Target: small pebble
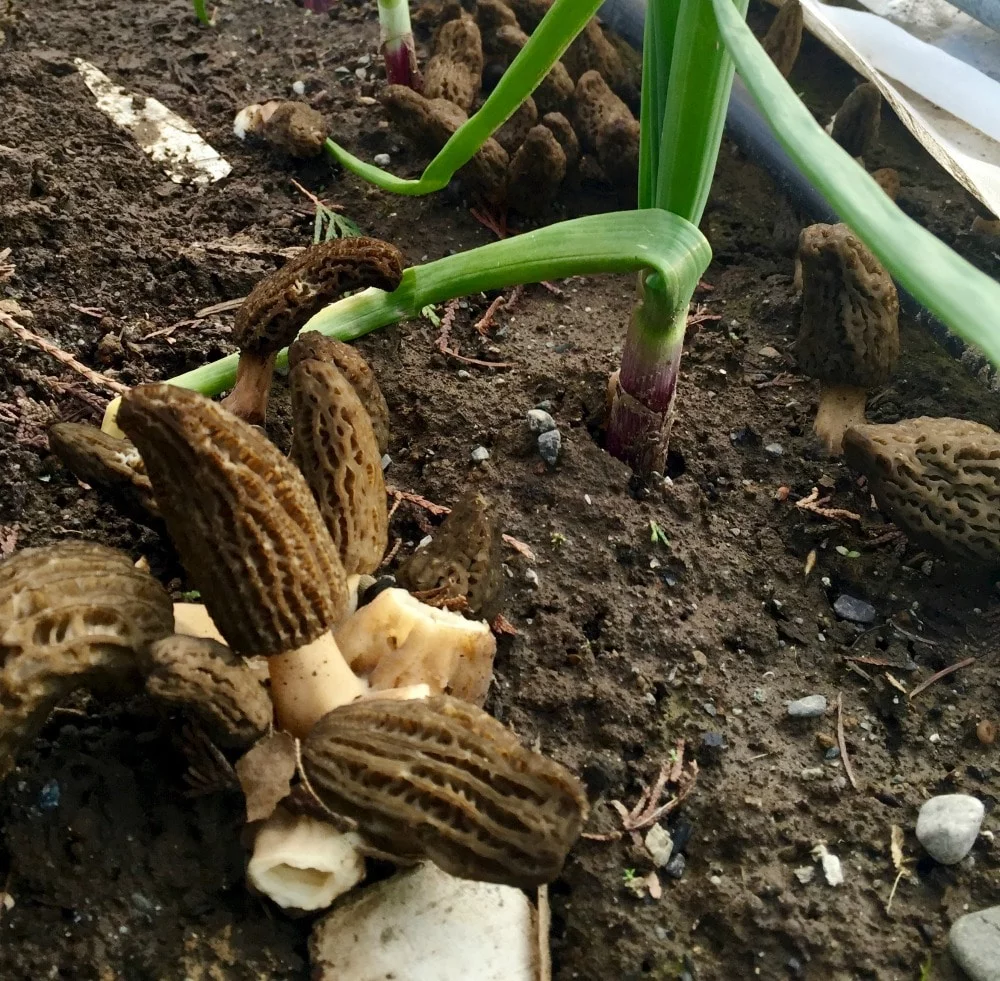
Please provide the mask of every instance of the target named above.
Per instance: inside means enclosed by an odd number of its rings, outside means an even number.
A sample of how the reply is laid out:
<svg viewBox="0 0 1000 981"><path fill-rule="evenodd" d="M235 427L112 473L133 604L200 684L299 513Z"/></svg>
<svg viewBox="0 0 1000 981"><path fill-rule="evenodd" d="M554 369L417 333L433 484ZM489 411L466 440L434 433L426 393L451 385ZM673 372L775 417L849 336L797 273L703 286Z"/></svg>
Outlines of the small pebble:
<svg viewBox="0 0 1000 981"><path fill-rule="evenodd" d="M1000 981L1000 905L962 916L953 924L949 933L949 947L952 957L972 981Z"/></svg>
<svg viewBox="0 0 1000 981"><path fill-rule="evenodd" d="M540 433L537 441L539 453L543 460L550 466L555 466L557 462L561 447L561 435L557 429Z"/></svg>
<svg viewBox="0 0 1000 981"><path fill-rule="evenodd" d="M557 429L557 424L551 415L546 411L539 409L532 409L527 412L527 420L529 428L533 433L540 434L555 430Z"/></svg>
<svg viewBox="0 0 1000 981"><path fill-rule="evenodd" d="M671 878L679 880L683 875L686 868L686 859L684 855L680 853L676 853L671 858L664 869L664 873Z"/></svg>
<svg viewBox="0 0 1000 981"><path fill-rule="evenodd" d="M792 718L817 718L823 716L827 710L827 698L820 694L814 694L787 703L787 715Z"/></svg>
<svg viewBox="0 0 1000 981"><path fill-rule="evenodd" d="M869 603L846 594L841 594L834 602L834 611L840 618L862 625L869 625L875 622L876 616L876 609Z"/></svg>
<svg viewBox="0 0 1000 981"><path fill-rule="evenodd" d="M528 569L524 574L525 580L531 584L532 586L537 588L539 584L539 578L536 571L532 569Z"/></svg>
<svg viewBox="0 0 1000 981"><path fill-rule="evenodd" d="M375 155L372 160L376 166L383 167L389 166L391 159L389 154L384 152Z"/></svg>
<svg viewBox="0 0 1000 981"><path fill-rule="evenodd" d="M301 96L305 93L305 84L302 80L297 80L291 85L292 90L296 95Z"/></svg>
<svg viewBox="0 0 1000 981"><path fill-rule="evenodd" d="M660 824L654 824L647 833L644 840L644 844L656 867L661 868L667 866L672 856L673 848L673 842L669 833Z"/></svg>
<svg viewBox="0 0 1000 981"><path fill-rule="evenodd" d="M778 442L768 444L763 448L766 455L772 458L778 458L782 456L784 452L783 446Z"/></svg>
<svg viewBox="0 0 1000 981"><path fill-rule="evenodd" d="M984 804L976 798L965 794L948 794L932 798L923 804L919 813L916 828L916 837L927 852L939 863L947 865L957 864L970 852L978 836L985 814Z"/></svg>
<svg viewBox="0 0 1000 981"><path fill-rule="evenodd" d="M387 470L392 463L392 457L388 454L384 454L381 459L381 467L383 471Z"/></svg>
<svg viewBox="0 0 1000 981"><path fill-rule="evenodd" d="M457 377L462 380L466 380L471 378L471 373L464 369L459 369L457 372Z"/></svg>
<svg viewBox="0 0 1000 981"><path fill-rule="evenodd" d="M488 461L490 458L490 453L484 446L476 446L471 453L471 460L475 463L482 463Z"/></svg>
<svg viewBox="0 0 1000 981"><path fill-rule="evenodd" d="M39 808L43 810L53 810L59 806L61 793L59 784L56 780L51 779L42 786L39 796L38 803Z"/></svg>
<svg viewBox="0 0 1000 981"><path fill-rule="evenodd" d="M810 767L808 768L803 768L800 772L800 778L806 781L822 780L825 775L825 770L821 767Z"/></svg>

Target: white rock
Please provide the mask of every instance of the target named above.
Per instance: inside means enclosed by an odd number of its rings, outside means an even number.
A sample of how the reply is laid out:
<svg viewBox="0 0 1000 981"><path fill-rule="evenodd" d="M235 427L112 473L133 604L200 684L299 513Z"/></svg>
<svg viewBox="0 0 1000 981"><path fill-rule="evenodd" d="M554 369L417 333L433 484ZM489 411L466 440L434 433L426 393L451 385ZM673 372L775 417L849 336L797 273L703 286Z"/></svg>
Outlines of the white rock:
<svg viewBox="0 0 1000 981"><path fill-rule="evenodd" d="M798 699L787 703L787 715L792 718L815 718L823 716L827 710L827 698L819 693Z"/></svg>
<svg viewBox="0 0 1000 981"><path fill-rule="evenodd" d="M669 862L672 855L673 843L671 836L660 824L654 824L647 833L644 840L644 844L654 863L658 867L665 867Z"/></svg>
<svg viewBox="0 0 1000 981"><path fill-rule="evenodd" d="M972 981L1000 981L1000 905L962 916L952 925L949 935L950 954Z"/></svg>
<svg viewBox="0 0 1000 981"><path fill-rule="evenodd" d="M373 160L376 166L385 167L389 165L391 161L390 155L386 153L379 153L374 156Z"/></svg>
<svg viewBox="0 0 1000 981"><path fill-rule="evenodd" d="M471 453L471 460L475 463L482 463L490 459L490 452L483 446L476 446Z"/></svg>
<svg viewBox="0 0 1000 981"><path fill-rule="evenodd" d="M936 796L924 803L919 812L916 828L916 837L927 852L941 864L952 865L961 861L971 850L979 833L985 813L984 803L973 797L962 793Z"/></svg>
<svg viewBox="0 0 1000 981"><path fill-rule="evenodd" d="M557 429L557 425L551 414L543 410L535 408L527 411L527 420L529 428L533 433L539 434Z"/></svg>

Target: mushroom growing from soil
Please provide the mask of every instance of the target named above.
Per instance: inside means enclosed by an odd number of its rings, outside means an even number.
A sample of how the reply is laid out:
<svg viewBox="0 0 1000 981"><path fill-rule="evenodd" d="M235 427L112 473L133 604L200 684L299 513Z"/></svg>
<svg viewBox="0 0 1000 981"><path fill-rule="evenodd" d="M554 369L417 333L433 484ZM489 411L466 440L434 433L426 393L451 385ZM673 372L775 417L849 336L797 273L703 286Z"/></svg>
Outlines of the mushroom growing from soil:
<svg viewBox="0 0 1000 981"><path fill-rule="evenodd" d="M467 112L472 108L481 88L484 59L482 41L478 25L471 16L464 14L445 23L438 31L434 40L434 52L427 65L424 74L423 92L428 99L445 98Z"/></svg>
<svg viewBox="0 0 1000 981"><path fill-rule="evenodd" d="M588 71L578 79L574 96L575 128L583 148L594 153L608 179L617 186L634 188L638 171L639 139L639 124L626 104L615 94L598 71Z"/></svg>
<svg viewBox="0 0 1000 981"><path fill-rule="evenodd" d="M20 551L0 566L0 779L11 771L18 751L35 736L57 704L73 691L84 687L99 691L136 690L140 684L143 660L150 645L173 631L173 612L169 595L153 577L135 567L128 555L100 545L84 542L67 542L56 545Z"/></svg>
<svg viewBox="0 0 1000 981"><path fill-rule="evenodd" d="M795 64L800 49L803 29L803 13L799 0L786 0L774 17L769 28L761 42L762 46L783 77L788 78Z"/></svg>
<svg viewBox="0 0 1000 981"><path fill-rule="evenodd" d="M567 171L567 160L565 152L552 131L546 125L537 125L530 130L511 160L508 176L508 195L511 206L524 215L536 216L551 204L562 183Z"/></svg>
<svg viewBox="0 0 1000 981"><path fill-rule="evenodd" d="M794 347L800 371L822 382L819 407L814 429L828 451L839 456L845 430L864 423L867 390L887 383L899 354L898 299L893 280L870 251L846 225L817 224L804 229L799 239L798 258L801 263L803 292L800 332Z"/></svg>
<svg viewBox="0 0 1000 981"><path fill-rule="evenodd" d="M937 552L980 568L1000 569L1000 434L987 426L966 420L922 417L887 425L861 425L847 430L844 436L844 458L851 468L865 475L879 508L914 541Z"/></svg>
<svg viewBox="0 0 1000 981"><path fill-rule="evenodd" d="M304 735L318 718L364 693L367 685L348 668L330 632L344 617L348 602L347 576L303 475L257 430L204 396L168 384L139 385L123 398L118 421L137 446L145 462L167 530L214 623L237 655L267 655L273 700L279 724L293 734Z"/></svg>
<svg viewBox="0 0 1000 981"><path fill-rule="evenodd" d="M241 141L248 135L259 137L275 148L299 159L308 159L319 155L330 132L330 127L323 115L303 102L272 100L265 103L248 106L238 113L233 126L234 133Z"/></svg>
<svg viewBox="0 0 1000 981"><path fill-rule="evenodd" d="M385 487L378 444L370 416L350 383L332 362L300 356L293 345L294 366L289 375L294 426L291 458L303 473L312 491L346 573L373 573L380 565L388 544L388 519Z"/></svg>
<svg viewBox="0 0 1000 981"><path fill-rule="evenodd" d="M871 82L865 82L857 87L847 96L831 122L830 131L832 138L851 156L861 160L870 149L879 135L882 98L877 87Z"/></svg>
<svg viewBox="0 0 1000 981"><path fill-rule="evenodd" d="M579 836L589 808L582 784L561 765L525 748L507 728L481 710L446 695L415 701L363 701L334 711L319 721L302 744L302 770L312 792L332 813L357 822L357 831L378 850L403 860L429 859L449 874L459 877L531 888L551 881L559 874L569 850Z"/></svg>
<svg viewBox="0 0 1000 981"><path fill-rule="evenodd" d="M222 402L227 408L242 419L256 425L264 423L275 361L280 350L289 345L308 320L326 305L352 291L370 287L392 292L399 284L405 262L401 254L393 245L371 238L349 238L333 240L314 245L257 284L237 311L234 324L234 337L241 350L234 389Z"/></svg>

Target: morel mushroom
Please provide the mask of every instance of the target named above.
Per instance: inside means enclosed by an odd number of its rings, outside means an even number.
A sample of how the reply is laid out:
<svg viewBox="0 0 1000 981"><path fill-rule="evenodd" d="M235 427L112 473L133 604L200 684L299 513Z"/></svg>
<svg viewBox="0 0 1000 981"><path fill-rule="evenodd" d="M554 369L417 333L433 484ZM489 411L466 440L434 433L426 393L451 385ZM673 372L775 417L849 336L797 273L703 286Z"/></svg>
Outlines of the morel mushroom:
<svg viewBox="0 0 1000 981"><path fill-rule="evenodd" d="M858 86L847 96L831 122L830 129L831 136L847 153L856 158L863 158L875 142L879 133L882 98L878 88L870 81Z"/></svg>
<svg viewBox="0 0 1000 981"><path fill-rule="evenodd" d="M879 508L913 540L933 550L974 565L993 569L1000 568L1000 434L985 425L960 419L920 417L889 425L862 425L847 430L844 437L844 457L849 466L865 475Z"/></svg>
<svg viewBox="0 0 1000 981"><path fill-rule="evenodd" d="M761 43L764 49L783 77L788 78L794 66L800 49L803 29L803 13L799 0L786 0L775 16Z"/></svg>
<svg viewBox="0 0 1000 981"><path fill-rule="evenodd" d="M288 364L290 371L302 360L310 359L332 363L350 383L369 416L378 442L379 453L383 454L387 451L389 440L389 411L375 375L369 364L353 346L315 331L306 331L299 335L289 349Z"/></svg>
<svg viewBox="0 0 1000 981"><path fill-rule="evenodd" d="M846 225L817 224L802 230L797 254L801 263L803 292L800 333L795 346L800 372L822 381L820 402L814 429L831 455L840 455L844 430L864 423L867 390L887 382L899 353L898 296L891 278L875 257Z"/></svg>
<svg viewBox="0 0 1000 981"><path fill-rule="evenodd" d="M437 32L434 42L434 52L427 65L424 75L423 92L428 99L445 98L467 112L472 108L481 88L484 59L482 41L479 28L475 20L469 15L462 15L445 23Z"/></svg>
<svg viewBox="0 0 1000 981"><path fill-rule="evenodd" d="M34 737L58 703L77 688L130 690L139 686L142 658L151 643L173 632L173 614L169 595L151 575L136 568L126 554L88 542L68 542L57 545L21 551L0 565L0 759L0 779L10 772L19 749Z"/></svg>
<svg viewBox="0 0 1000 981"><path fill-rule="evenodd" d="M639 139L639 124L628 107L611 89L598 72L589 70L579 78L574 95L574 106L576 130L582 146L595 154L607 178L618 186L634 186L638 169Z"/></svg>
<svg viewBox="0 0 1000 981"><path fill-rule="evenodd" d="M375 572L382 560L388 543L388 519L385 487L378 444L370 418L352 386L332 363L306 358L297 361L289 376L294 424L292 458L304 475L319 505L320 512L336 547L345 571L350 574Z"/></svg>
<svg viewBox="0 0 1000 981"><path fill-rule="evenodd" d="M93 426L76 423L59 423L50 427L48 434L50 448L65 466L80 480L119 495L129 504L138 507L154 516L158 515L151 485L138 451L131 442L110 436Z"/></svg>
<svg viewBox="0 0 1000 981"><path fill-rule="evenodd" d="M508 178L508 193L511 206L524 215L537 216L549 206L560 187L567 171L567 159L564 151L553 132L547 126L537 125L530 130L524 141L511 160Z"/></svg>
<svg viewBox="0 0 1000 981"><path fill-rule="evenodd" d="M144 459L168 532L210 615L232 650L241 655L267 655L278 724L293 734L304 735L321 715L362 695L366 687L344 661L330 631L345 616L348 600L347 575L302 474L257 430L207 398L176 386L153 384L136 387L123 400L118 420Z"/></svg>
<svg viewBox="0 0 1000 981"><path fill-rule="evenodd" d="M561 61L556 61L532 93L532 97L538 110L543 114L562 110L574 94L574 82L567 69ZM495 51L510 61L515 59L530 37L516 25L504 25L498 29L493 37L493 46Z"/></svg>
<svg viewBox="0 0 1000 981"><path fill-rule="evenodd" d="M390 244L370 238L349 238L329 241L312 246L254 287L236 313L233 335L241 350L234 390L222 401L224 405L242 419L259 426L264 422L275 361L280 350L290 344L305 323L323 307L350 292L370 286L392 292L400 283L404 261L401 253Z"/></svg>
<svg viewBox="0 0 1000 981"><path fill-rule="evenodd" d="M316 725L302 745L302 768L313 792L332 813L357 821L359 833L381 851L405 859L427 858L453 876L530 888L552 881L559 874L568 852L579 835L589 807L581 783L561 765L525 748L507 728L481 710L443 695L419 701L363 701L330 713Z"/></svg>
<svg viewBox="0 0 1000 981"><path fill-rule="evenodd" d="M431 542L418 550L401 565L397 573L397 582L413 592L440 591L444 597L466 597L468 613L491 620L498 611L502 580L501 531L495 510L482 494L472 489L461 498L435 533Z"/></svg>
<svg viewBox="0 0 1000 981"><path fill-rule="evenodd" d="M285 152L294 158L307 159L320 155L330 131L330 125L319 112L302 102L273 100L262 104L249 105L238 113L233 126L234 134L241 140L250 135L259 137L275 148Z"/></svg>

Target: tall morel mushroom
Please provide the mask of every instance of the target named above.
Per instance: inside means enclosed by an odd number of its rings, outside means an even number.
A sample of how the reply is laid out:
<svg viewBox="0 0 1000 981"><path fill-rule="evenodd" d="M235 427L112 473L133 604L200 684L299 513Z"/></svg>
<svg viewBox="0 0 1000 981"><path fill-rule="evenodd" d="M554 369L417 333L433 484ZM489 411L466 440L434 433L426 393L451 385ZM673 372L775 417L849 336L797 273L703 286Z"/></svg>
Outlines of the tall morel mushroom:
<svg viewBox="0 0 1000 981"><path fill-rule="evenodd" d="M569 850L579 835L589 808L582 784L562 766L523 747L511 731L479 709L445 695L417 701L363 701L330 713L316 725L302 745L302 768L313 792L334 813L358 822L358 832L384 853L408 860L427 858L453 876L531 888L551 881L559 874Z"/></svg>
<svg viewBox="0 0 1000 981"><path fill-rule="evenodd" d="M775 16L769 28L761 42L762 46L785 79L790 75L798 56L801 44L803 28L803 13L799 0L786 0Z"/></svg>
<svg viewBox="0 0 1000 981"><path fill-rule="evenodd" d="M846 225L817 224L802 230L797 257L801 263L803 292L800 332L794 348L800 372L822 381L820 402L814 429L830 453L839 456L845 429L865 423L865 407L868 389L887 383L899 354L898 297L893 280L870 251Z"/></svg>
<svg viewBox="0 0 1000 981"><path fill-rule="evenodd" d="M371 286L390 292L399 285L404 265L403 255L391 244L369 238L350 238L328 241L311 247L256 285L237 312L234 325L234 337L241 350L234 389L222 402L237 416L253 424L263 425L276 357L280 350L290 344L306 322L323 307L350 292Z"/></svg>
<svg viewBox="0 0 1000 981"><path fill-rule="evenodd" d="M354 389L333 363L309 358L298 358L289 375L294 423L292 458L302 471L319 505L320 512L334 542L347 574L375 572L382 560L388 543L388 519L385 487L378 444L370 418Z"/></svg>
<svg viewBox="0 0 1000 981"><path fill-rule="evenodd" d="M24 550L0 565L0 779L8 774L20 749L37 734L54 707L72 691L84 687L100 690L134 690L139 683L148 646L174 631L173 611L169 595L151 575L136 568L125 553L87 542L68 542L57 545Z"/></svg>
<svg viewBox="0 0 1000 981"><path fill-rule="evenodd" d="M1000 434L985 425L965 420L921 417L889 425L864 425L848 429L844 437L844 453L847 464L868 478L869 488L881 510L911 538L919 544L972 565L992 569L1000 568Z"/></svg>
<svg viewBox="0 0 1000 981"><path fill-rule="evenodd" d="M136 387L123 400L118 421L140 450L170 536L210 615L234 652L244 655L267 655L277 719L291 733L304 735L319 717L363 693L366 687L343 660L330 632L344 617L349 599L346 573L308 487L300 472L257 430L207 398L176 386L153 384Z"/></svg>

